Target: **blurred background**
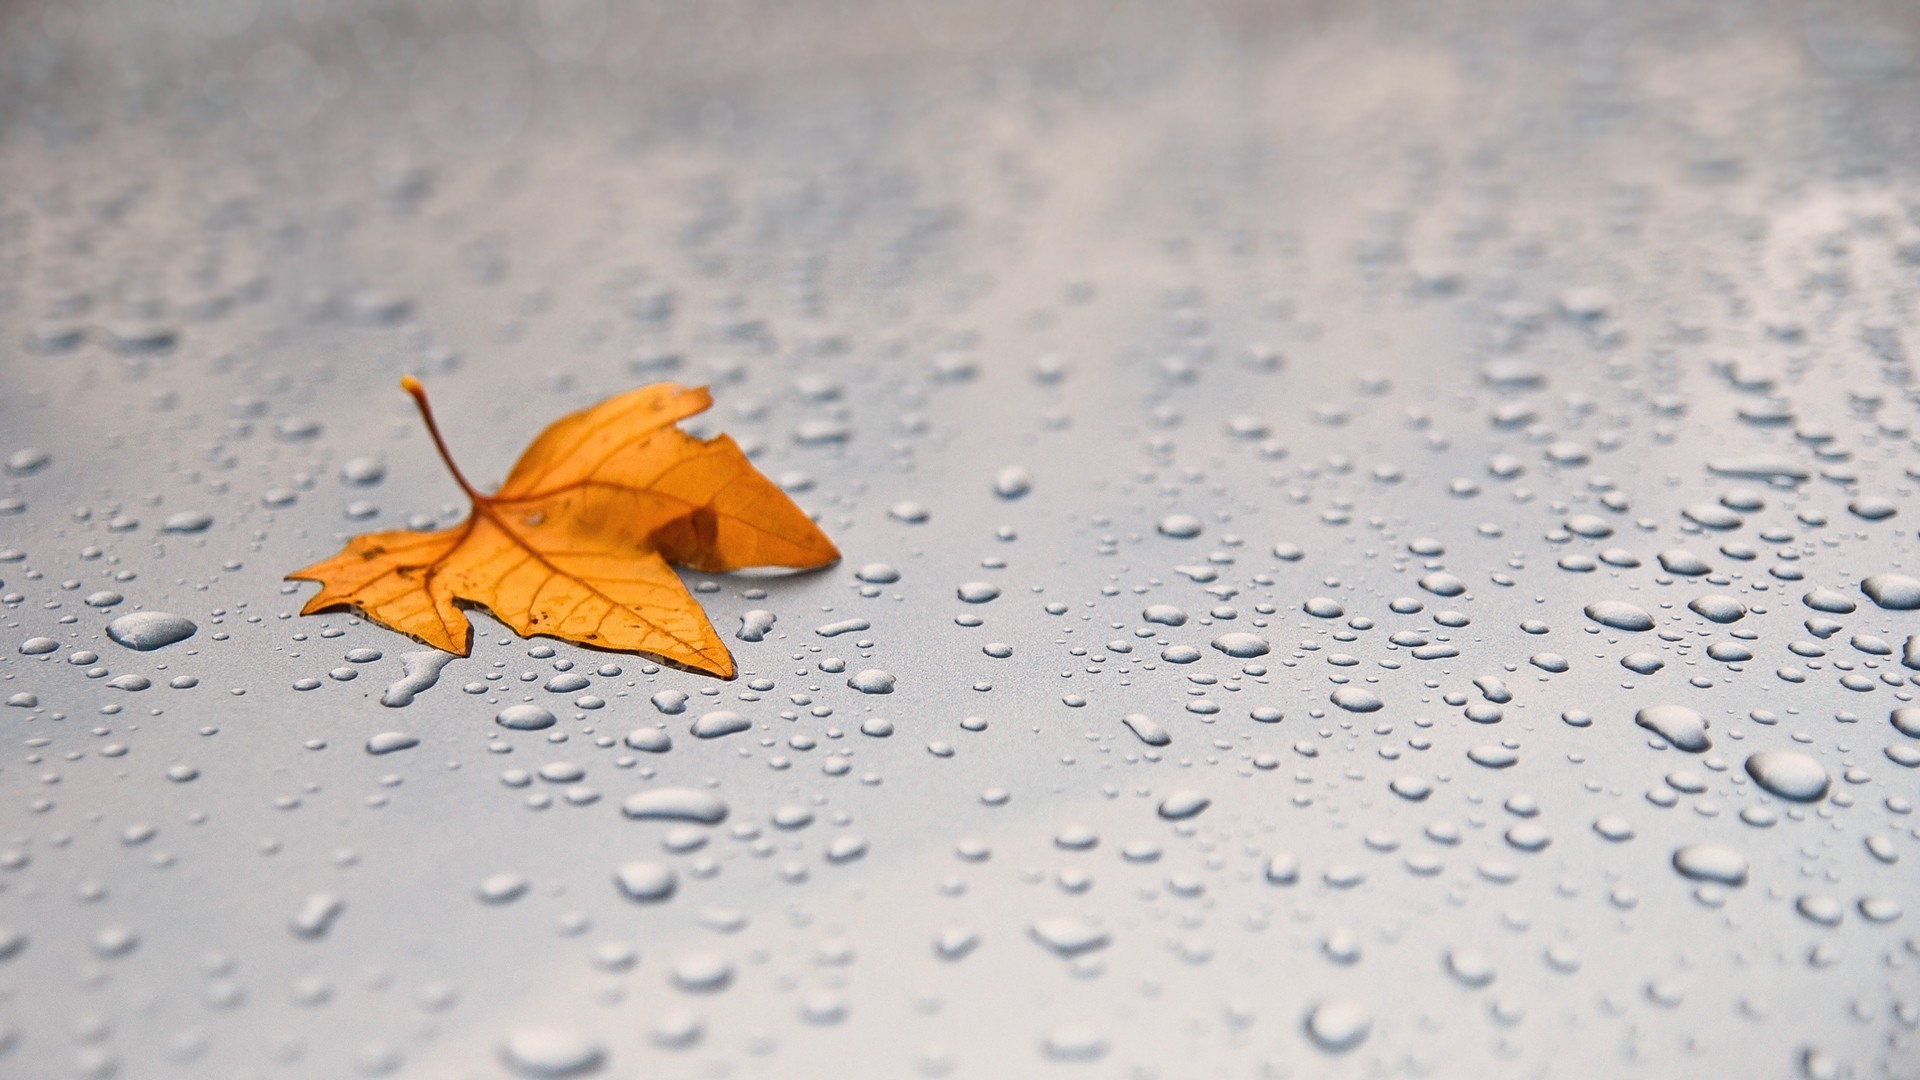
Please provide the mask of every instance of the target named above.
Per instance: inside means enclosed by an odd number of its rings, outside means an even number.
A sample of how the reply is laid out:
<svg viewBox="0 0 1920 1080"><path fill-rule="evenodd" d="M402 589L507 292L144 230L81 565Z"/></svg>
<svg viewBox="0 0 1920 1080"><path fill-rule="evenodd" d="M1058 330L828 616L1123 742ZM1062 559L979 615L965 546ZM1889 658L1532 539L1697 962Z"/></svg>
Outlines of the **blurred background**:
<svg viewBox="0 0 1920 1080"><path fill-rule="evenodd" d="M0 716L0 1075L28 1078L663 1077L1914 1076L1919 1067L1915 671L1913 306L1920 295L1920 5L1904 2L1027 2L16 0L0 4ZM555 642L519 640L478 611L474 655L448 664L353 616L296 617L308 589L281 579L367 530L441 527L466 512L394 380L422 376L468 476L489 486L548 421L637 384L711 384L717 405L690 427L731 433L847 553L843 566L795 579L685 575L742 666L730 684ZM141 610L190 635L150 649L112 621ZM748 730L706 740L689 723L724 709Z"/></svg>

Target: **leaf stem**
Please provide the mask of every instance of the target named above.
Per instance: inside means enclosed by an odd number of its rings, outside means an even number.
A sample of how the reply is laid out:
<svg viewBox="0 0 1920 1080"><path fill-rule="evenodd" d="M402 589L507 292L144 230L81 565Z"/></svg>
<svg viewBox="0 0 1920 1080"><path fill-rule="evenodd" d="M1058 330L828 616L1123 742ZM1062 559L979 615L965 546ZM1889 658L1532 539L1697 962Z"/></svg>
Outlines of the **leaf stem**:
<svg viewBox="0 0 1920 1080"><path fill-rule="evenodd" d="M460 487L477 506L483 498L468 482L453 459L437 424L423 386L418 379L410 375L401 378L401 388L412 397L423 419L441 458Z"/></svg>

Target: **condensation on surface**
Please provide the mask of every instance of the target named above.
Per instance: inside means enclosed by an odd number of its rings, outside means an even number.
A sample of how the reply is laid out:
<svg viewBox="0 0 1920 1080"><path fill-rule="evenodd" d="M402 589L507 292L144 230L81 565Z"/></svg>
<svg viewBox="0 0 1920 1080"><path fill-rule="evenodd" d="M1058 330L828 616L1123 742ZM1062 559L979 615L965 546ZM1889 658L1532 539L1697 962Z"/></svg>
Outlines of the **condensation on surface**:
<svg viewBox="0 0 1920 1080"><path fill-rule="evenodd" d="M40 1077L704 1077L1911 1076L1917 1039L1920 628L1912 314L1920 256L1915 13L1904 4L1450 5L670 5L538 0L462 5L120 2L8 4L0 16L0 995L0 1074ZM444 527L466 511L396 380L426 382L466 473L484 486L553 418L648 381L711 385L700 433L728 432L835 539L846 561L811 575L685 575L740 666L733 682L508 631L476 610L473 655L451 660L349 614L297 617L311 587L281 580L365 530Z"/></svg>

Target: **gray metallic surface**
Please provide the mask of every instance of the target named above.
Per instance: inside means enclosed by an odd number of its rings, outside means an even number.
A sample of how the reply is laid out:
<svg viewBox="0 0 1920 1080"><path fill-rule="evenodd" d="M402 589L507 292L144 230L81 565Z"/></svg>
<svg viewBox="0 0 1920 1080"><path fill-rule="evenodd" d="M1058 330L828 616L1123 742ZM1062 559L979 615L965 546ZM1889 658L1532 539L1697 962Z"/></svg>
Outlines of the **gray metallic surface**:
<svg viewBox="0 0 1920 1080"><path fill-rule="evenodd" d="M646 10L582 0L426 5L205 2L13 4L0 13L0 697L0 1074L11 1077L1920 1076L1918 725L1889 717L1913 698L1920 616L1880 574L1913 575L1916 19L1906 4L1193 6L713 3ZM717 406L693 427L733 433L842 546L842 566L797 577L688 575L743 671L730 684L509 632L475 612L476 648L403 708L380 704L417 643L347 616L294 616L310 588L280 581L359 531L456 519L464 507L394 380L422 376L467 474L490 483L546 422L616 391L659 379L712 384ZM629 796L674 787L704 790L728 809L719 825L627 818ZM136 609L186 616L194 636L144 652L109 639L107 623ZM494 715L527 700L558 714L548 730L508 730ZM689 723L724 707L752 729L699 740ZM762 642L732 637L753 610L778 616ZM1211 643L1237 632L1271 647L1235 658ZM849 685L867 668L896 677L886 696ZM644 726L669 733L664 754L626 744ZM586 690L543 689L568 666Z"/></svg>

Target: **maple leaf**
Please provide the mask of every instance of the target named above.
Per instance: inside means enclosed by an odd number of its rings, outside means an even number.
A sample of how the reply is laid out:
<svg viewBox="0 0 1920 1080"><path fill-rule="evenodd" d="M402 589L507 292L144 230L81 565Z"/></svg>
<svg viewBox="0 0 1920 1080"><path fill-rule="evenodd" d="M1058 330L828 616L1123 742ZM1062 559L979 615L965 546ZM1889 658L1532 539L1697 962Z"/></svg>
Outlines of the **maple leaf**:
<svg viewBox="0 0 1920 1080"><path fill-rule="evenodd" d="M451 458L420 382L408 376L401 386L412 396L443 460L471 502L471 514L459 525L436 532L394 531L357 536L336 556L287 575L322 585L300 614L353 607L373 621L459 656L470 652L471 628L463 606L482 606L522 636L546 635L600 648L643 653L695 670L731 679L735 670L729 651L669 563L711 573L761 566L812 568L838 561L839 553L818 527L751 463L730 436L697 439L674 425L712 404L707 389L659 383L620 395L554 422L527 447L497 492L486 496L470 485Z"/></svg>

